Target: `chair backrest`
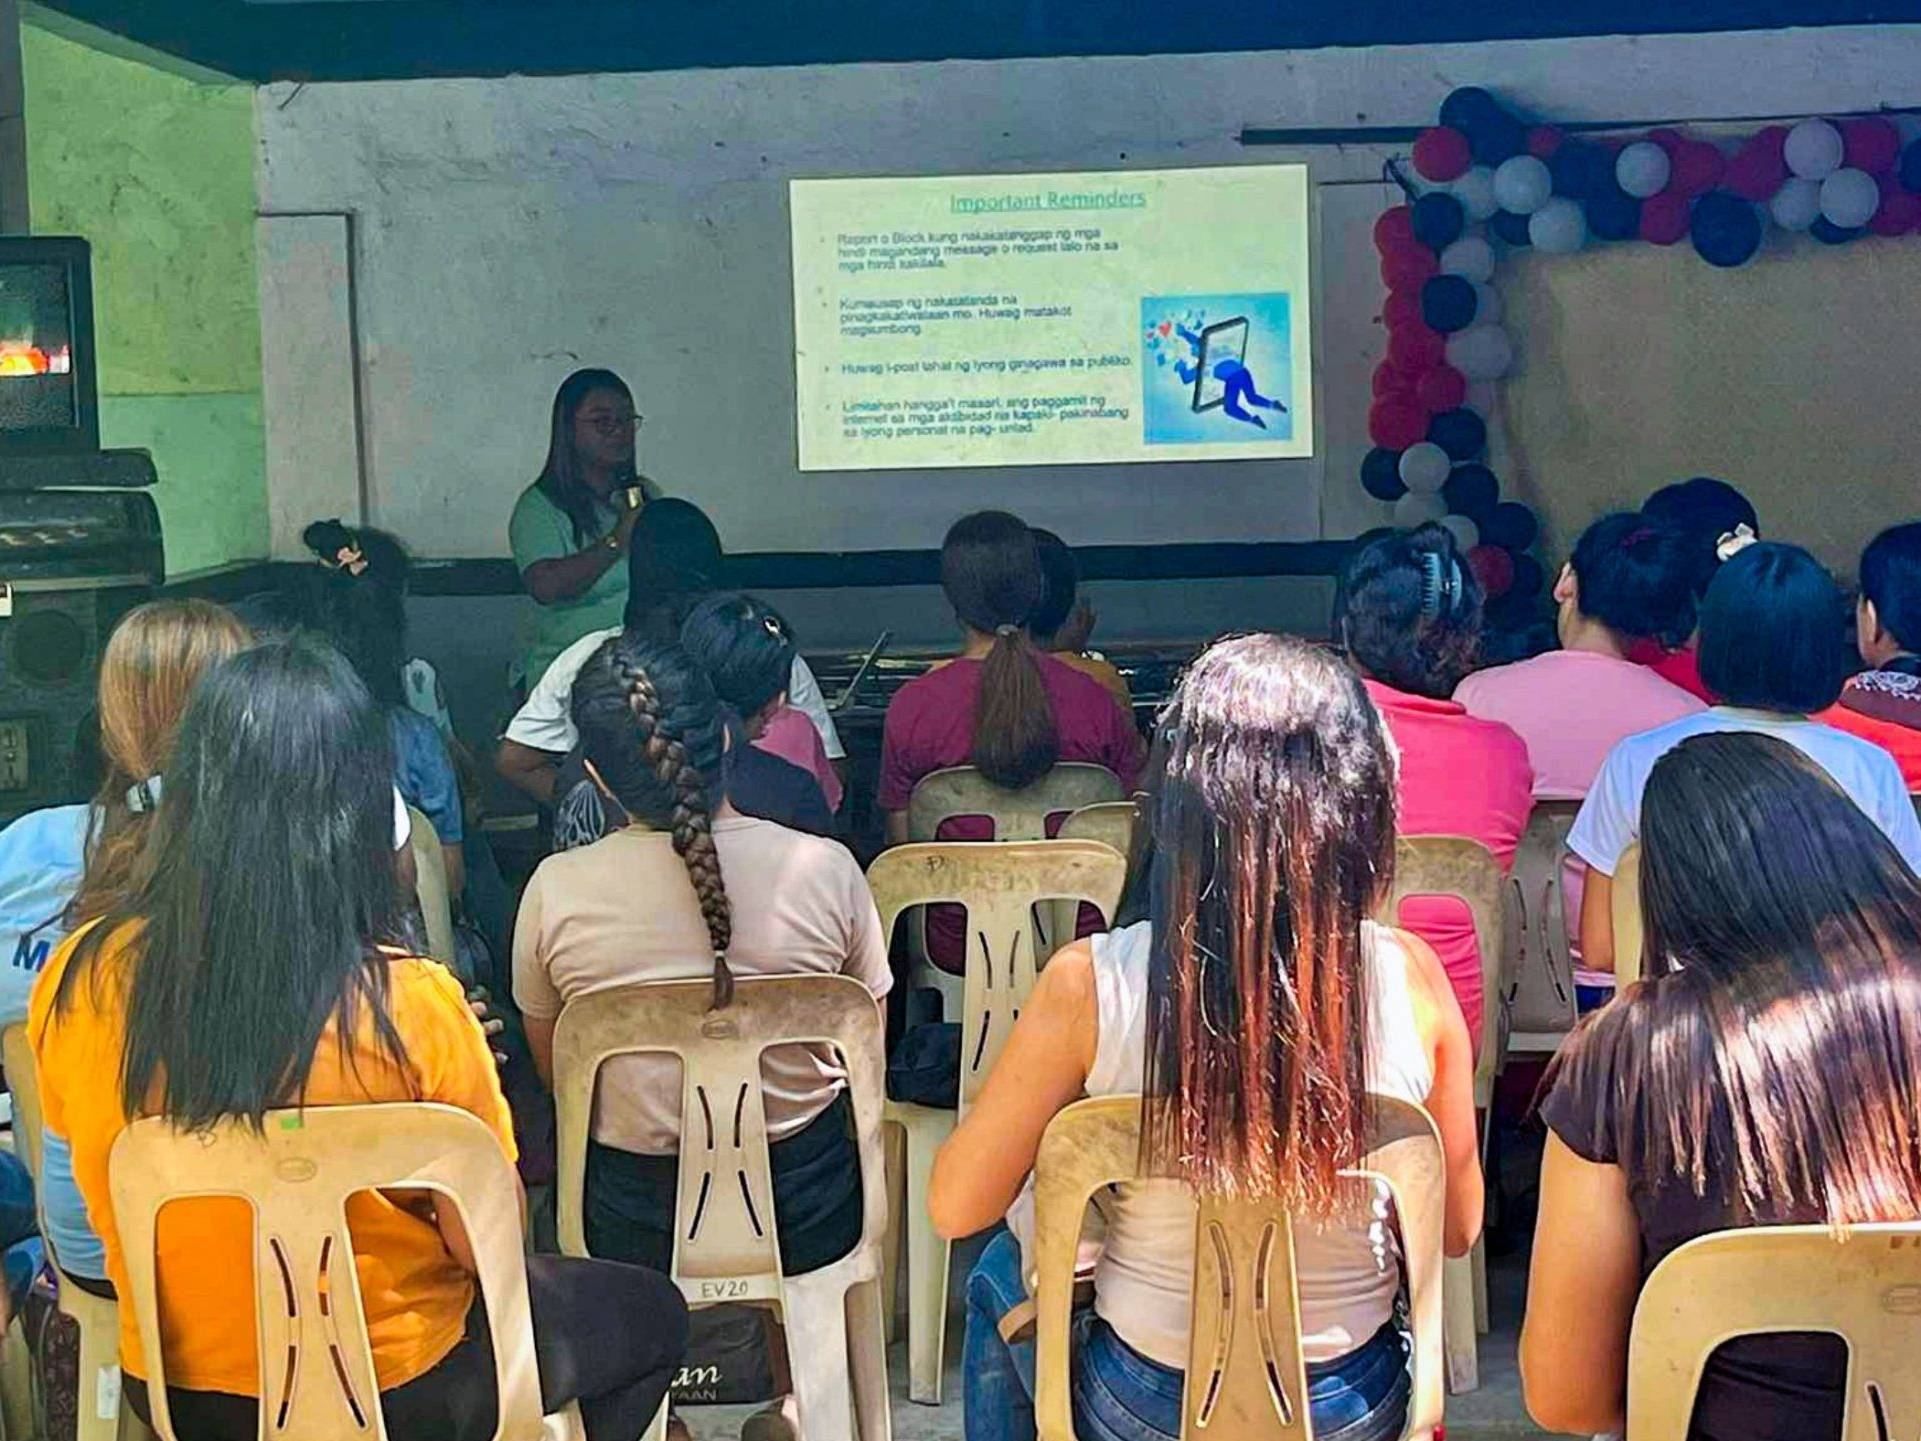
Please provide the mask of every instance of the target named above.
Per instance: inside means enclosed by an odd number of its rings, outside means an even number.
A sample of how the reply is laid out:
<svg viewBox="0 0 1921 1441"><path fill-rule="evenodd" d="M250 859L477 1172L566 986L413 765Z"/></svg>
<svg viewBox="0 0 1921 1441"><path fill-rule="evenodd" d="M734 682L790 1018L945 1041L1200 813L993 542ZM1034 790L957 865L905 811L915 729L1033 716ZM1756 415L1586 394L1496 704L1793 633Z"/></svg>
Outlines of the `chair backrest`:
<svg viewBox="0 0 1921 1441"><path fill-rule="evenodd" d="M408 807L411 826L410 841L417 871L416 890L426 934L426 945L430 957L453 969L456 965L456 950L451 901L442 846L429 820L419 809Z"/></svg>
<svg viewBox="0 0 1921 1441"><path fill-rule="evenodd" d="M1611 914L1614 949L1614 971L1617 987L1624 987L1640 979L1644 969L1645 934L1641 903L1641 849L1638 842L1633 842L1623 851L1614 874L1611 893Z"/></svg>
<svg viewBox="0 0 1921 1441"><path fill-rule="evenodd" d="M1482 1105L1499 1065L1504 1014L1502 973L1507 951L1506 932L1507 916L1506 879L1492 852L1479 841L1457 836L1422 836L1397 839L1395 880L1384 912L1389 923L1397 925L1402 902L1414 896L1445 896L1460 899L1471 912L1481 966L1483 1005L1481 1035L1477 1038L1476 1101Z"/></svg>
<svg viewBox="0 0 1921 1441"><path fill-rule="evenodd" d="M1199 1202L1182 1436L1187 1441L1217 1436L1239 1441L1307 1441L1313 1435L1300 1337L1292 1228L1286 1211L1262 1201L1204 1196ZM1102 1187L1138 1176L1141 1097L1113 1096L1077 1102L1054 1117L1043 1136L1035 1167L1037 1307L1036 1411L1040 1441L1074 1441L1069 1382L1069 1336L1077 1248L1087 1204ZM1442 1280L1445 1165L1438 1136L1424 1110L1404 1102L1376 1095L1370 1149L1346 1174L1385 1182L1398 1214L1413 1333L1413 1387L1406 1435L1426 1436L1441 1422L1443 1401Z"/></svg>
<svg viewBox="0 0 1921 1441"><path fill-rule="evenodd" d="M136 1121L118 1136L109 1157L113 1215L123 1242L135 1308L156 1431L167 1441L176 1436L167 1408L155 1261L156 1219L165 1203L190 1197L237 1197L252 1208L262 1437L285 1435L305 1441L363 1441L387 1437L365 1327L355 1255L344 1209L349 1196L373 1189L427 1190L457 1207L473 1250L493 1336L502 1441L532 1441L542 1435L543 1419L524 1268L516 1175L493 1133L473 1114L436 1103L391 1103L271 1111L261 1134L238 1122L224 1122L205 1135L183 1133L159 1117Z"/></svg>
<svg viewBox="0 0 1921 1441"><path fill-rule="evenodd" d="M884 852L869 869L868 876L885 936L906 909L937 903L958 903L967 909L967 942L963 996L960 1104L963 1109L978 1092L1028 996L1045 958L1037 954L1032 914L1037 905L1050 901L1089 902L1111 921L1125 885L1125 856L1098 840L1044 840L908 844Z"/></svg>
<svg viewBox="0 0 1921 1441"><path fill-rule="evenodd" d="M1515 905L1510 916L1510 1025L1516 1033L1555 1035L1569 1031L1577 1018L1565 885L1567 870L1567 836L1580 807L1580 802L1536 802L1518 847L1508 886Z"/></svg>
<svg viewBox="0 0 1921 1441"><path fill-rule="evenodd" d="M944 821L963 816L985 816L993 821L995 840L1006 841L1045 839L1047 818L1098 803L1123 799L1124 792L1117 775L1101 766L1076 762L1058 762L1036 782L1017 791L994 784L972 766L943 769L922 777L911 794L908 811L910 840L934 842Z"/></svg>
<svg viewBox="0 0 1921 1441"><path fill-rule="evenodd" d="M564 1253L586 1255L583 1210L587 1148L597 1076L610 1058L651 1052L678 1056L682 1066L681 1122L673 1274L689 1302L778 1300L781 1277L761 1077L762 1056L769 1048L797 1043L833 1047L845 1067L854 1114L863 1182L863 1239L878 1242L886 1226L886 1192L879 1126L884 1090L884 1043L881 1010L864 985L845 975L740 978L732 1005L714 1011L709 980L648 983L614 987L568 1001L556 1025L553 1056L558 1122L558 1232Z"/></svg>
<svg viewBox="0 0 1921 1441"><path fill-rule="evenodd" d="M1080 808L1064 818L1056 834L1056 838L1090 840L1109 845L1127 859L1127 869L1124 890L1134 884L1145 850L1145 826L1138 797L1098 803ZM1047 932L1052 946L1056 949L1072 940L1076 934L1079 906L1064 902L1053 905L1049 914Z"/></svg>
<svg viewBox="0 0 1921 1441"><path fill-rule="evenodd" d="M1921 1426L1921 1223L1856 1226L1842 1239L1820 1226L1758 1227L1702 1236L1675 1250L1657 1266L1638 1296L1630 1337L1626 1435L1632 1439L1686 1436L1703 1367L1718 1345L1743 1334L1786 1331L1829 1332L1843 1337L1849 1350L1842 1441L1911 1441Z"/></svg>
<svg viewBox="0 0 1921 1441"><path fill-rule="evenodd" d="M25 1024L15 1023L0 1031L0 1059L12 1099L12 1121L15 1153L35 1179L36 1200L40 1194L43 1124L35 1063Z"/></svg>

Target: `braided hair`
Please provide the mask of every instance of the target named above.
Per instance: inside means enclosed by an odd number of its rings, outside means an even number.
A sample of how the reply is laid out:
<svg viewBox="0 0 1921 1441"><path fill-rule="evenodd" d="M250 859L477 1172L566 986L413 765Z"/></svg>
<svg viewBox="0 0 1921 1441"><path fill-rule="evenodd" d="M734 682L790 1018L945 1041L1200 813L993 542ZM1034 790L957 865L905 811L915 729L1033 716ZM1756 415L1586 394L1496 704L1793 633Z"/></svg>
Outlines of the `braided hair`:
<svg viewBox="0 0 1921 1441"><path fill-rule="evenodd" d="M706 924L713 952L714 1008L731 1004L734 983L726 959L731 940L731 910L713 834L713 813L725 793L725 724L722 706L707 675L679 645L663 645L623 633L596 649L575 680L571 707L585 757L630 816L668 832L688 874Z"/></svg>

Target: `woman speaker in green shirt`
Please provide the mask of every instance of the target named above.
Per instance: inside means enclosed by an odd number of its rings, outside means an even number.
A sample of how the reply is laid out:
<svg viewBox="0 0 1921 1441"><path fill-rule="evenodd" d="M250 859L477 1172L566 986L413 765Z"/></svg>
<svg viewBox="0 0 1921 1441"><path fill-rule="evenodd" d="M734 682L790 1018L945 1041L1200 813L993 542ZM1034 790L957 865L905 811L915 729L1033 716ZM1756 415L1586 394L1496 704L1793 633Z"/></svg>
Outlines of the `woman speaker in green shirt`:
<svg viewBox="0 0 1921 1441"><path fill-rule="evenodd" d="M589 631L621 624L627 593L627 567L623 559L640 507L659 492L636 468L636 436L642 422L627 384L610 370L582 369L565 378L554 398L549 452L538 479L519 496L510 521L510 550L525 587L540 607L537 625L510 678L517 687L532 683L565 646Z"/></svg>

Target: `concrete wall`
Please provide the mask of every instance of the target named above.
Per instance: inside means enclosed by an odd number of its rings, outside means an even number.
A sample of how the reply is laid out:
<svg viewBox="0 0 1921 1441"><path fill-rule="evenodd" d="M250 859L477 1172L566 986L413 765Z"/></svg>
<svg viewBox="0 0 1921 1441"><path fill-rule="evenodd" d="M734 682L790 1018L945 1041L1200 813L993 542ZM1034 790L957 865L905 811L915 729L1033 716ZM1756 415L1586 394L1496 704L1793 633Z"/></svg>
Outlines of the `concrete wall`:
<svg viewBox="0 0 1921 1441"><path fill-rule="evenodd" d="M267 555L265 448L261 411L259 303L254 249L253 112L249 86L203 84L28 26L23 35L32 218L35 232L84 235L92 242L103 444L151 448L162 479L155 493L165 528L171 575Z"/></svg>

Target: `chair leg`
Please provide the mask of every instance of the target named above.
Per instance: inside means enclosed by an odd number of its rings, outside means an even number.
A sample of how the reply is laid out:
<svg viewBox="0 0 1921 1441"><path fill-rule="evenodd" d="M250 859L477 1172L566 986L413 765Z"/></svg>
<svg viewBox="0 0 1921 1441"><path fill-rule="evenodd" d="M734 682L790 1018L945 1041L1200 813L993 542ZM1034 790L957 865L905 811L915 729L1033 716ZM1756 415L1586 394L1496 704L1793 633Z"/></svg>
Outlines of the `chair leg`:
<svg viewBox="0 0 1921 1441"><path fill-rule="evenodd" d="M666 1441L668 1422L671 1411L671 1394L662 1402L653 1420L648 1426L643 1434L642 1441Z"/></svg>
<svg viewBox="0 0 1921 1441"><path fill-rule="evenodd" d="M886 1350L881 1317L894 1309L880 1283L870 1281L856 1284L847 1291L845 1310L848 1354L854 1392L854 1403L860 1441L891 1441L891 1417Z"/></svg>
<svg viewBox="0 0 1921 1441"><path fill-rule="evenodd" d="M937 1406L941 1403L950 1243L936 1235L928 1219L928 1199L935 1148L930 1135L919 1127L908 1127L906 1142L907 1202L903 1220L906 1233L908 1268L909 1395L917 1403Z"/></svg>
<svg viewBox="0 0 1921 1441"><path fill-rule="evenodd" d="M891 1345L897 1338L900 1301L900 1272L904 1230L909 1218L906 1209L905 1151L907 1143L906 1127L884 1121L881 1128L888 1203L888 1221L882 1244L883 1271L880 1296L886 1342Z"/></svg>
<svg viewBox="0 0 1921 1441"><path fill-rule="evenodd" d="M79 1332L77 1418L76 1441L118 1441L123 1435L132 1441L152 1435L120 1400L121 1378L118 1361L118 1322L116 1302L94 1296L63 1280L60 1290L60 1310L75 1321Z"/></svg>
<svg viewBox="0 0 1921 1441"><path fill-rule="evenodd" d="M830 1267L807 1275L783 1278L782 1289L783 1320L790 1338L788 1353L794 1393L798 1404L801 1436L807 1441L835 1441L856 1436L849 1357L846 1280L837 1267ZM794 1337L812 1338L803 1344L792 1344Z"/></svg>
<svg viewBox="0 0 1921 1441"><path fill-rule="evenodd" d="M1471 1266L1467 1257L1446 1259L1443 1269L1443 1303L1444 1347L1447 1391L1458 1396L1478 1389L1478 1361Z"/></svg>
<svg viewBox="0 0 1921 1441"><path fill-rule="evenodd" d="M1476 1240L1468 1259L1471 1267L1475 1325L1477 1335L1488 1335L1490 1330L1489 1301L1485 1235Z"/></svg>

